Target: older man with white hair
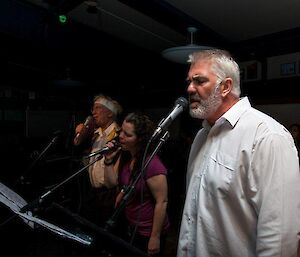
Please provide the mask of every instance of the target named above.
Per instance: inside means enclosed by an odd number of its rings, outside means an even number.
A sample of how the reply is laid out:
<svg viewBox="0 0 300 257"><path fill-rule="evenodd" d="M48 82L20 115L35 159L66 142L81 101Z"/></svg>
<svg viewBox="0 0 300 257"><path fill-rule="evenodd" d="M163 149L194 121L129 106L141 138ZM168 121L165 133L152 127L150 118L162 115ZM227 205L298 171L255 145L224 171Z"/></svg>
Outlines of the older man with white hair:
<svg viewBox="0 0 300 257"><path fill-rule="evenodd" d="M96 155L90 158L90 163L95 162L88 168L89 180L89 189L85 190L84 201L82 211L82 215L89 219L97 225L103 226L112 213L114 207L115 189L108 189L104 183L104 158L100 158L98 161L94 162L98 155ZM118 102L107 96L101 94L94 97L93 105L91 110L92 116L91 123L94 130L91 137L74 137L74 144L77 145L87 143L80 139L90 140L90 144L89 151L92 153L103 148L107 142L112 140L117 137L120 128L116 121L118 116L122 111L122 107ZM76 128L76 135L86 134L87 124L80 123Z"/></svg>

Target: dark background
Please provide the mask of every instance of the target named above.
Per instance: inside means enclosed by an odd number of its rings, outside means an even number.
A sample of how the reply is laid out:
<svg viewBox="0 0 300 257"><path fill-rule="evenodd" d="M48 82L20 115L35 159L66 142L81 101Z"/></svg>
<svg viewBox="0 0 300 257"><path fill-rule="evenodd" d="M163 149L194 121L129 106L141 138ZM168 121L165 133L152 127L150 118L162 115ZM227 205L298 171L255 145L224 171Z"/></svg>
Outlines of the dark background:
<svg viewBox="0 0 300 257"><path fill-rule="evenodd" d="M1 164L0 181L8 186L30 202L79 169L78 152L72 145L75 126L89 115L93 96L99 93L107 94L118 100L124 108L124 115L130 111L139 110L146 112L157 122L168 113L177 98L186 95L186 79L187 66L165 60L158 51L153 51L127 42L116 37L70 18L67 23L62 24L57 21L58 5L66 12L84 1L46 1L51 8L42 8L28 1L0 0L0 65L1 69L0 86L0 148ZM297 88L300 82L298 76L267 80L267 58L272 56L291 53L299 51L300 31L297 27L278 33L272 33L256 38L238 42L233 42L197 24L207 43L211 43L230 50L238 62L242 62L255 59L262 63L262 79L250 82L242 81L242 95L247 95L253 104L300 104L300 98ZM33 231L25 224L17 218L7 221L13 213L4 206L0 211L0 233L6 250L10 255L23 256L57 256L83 253L82 247L59 239L47 231ZM164 146L161 153L169 170L170 186L170 202L171 218L176 231L182 206L186 160L191 140L201 124L183 113L170 128L171 139ZM62 214L48 209L52 202L58 202L75 213L80 206L80 191L78 187L80 176L58 190L46 200L41 212L41 216L53 219L60 225L69 225L72 229L81 227L76 222L72 222ZM182 33L192 19L180 12L176 12L162 1L120 1ZM299 121L299 117L295 117L295 121Z"/></svg>

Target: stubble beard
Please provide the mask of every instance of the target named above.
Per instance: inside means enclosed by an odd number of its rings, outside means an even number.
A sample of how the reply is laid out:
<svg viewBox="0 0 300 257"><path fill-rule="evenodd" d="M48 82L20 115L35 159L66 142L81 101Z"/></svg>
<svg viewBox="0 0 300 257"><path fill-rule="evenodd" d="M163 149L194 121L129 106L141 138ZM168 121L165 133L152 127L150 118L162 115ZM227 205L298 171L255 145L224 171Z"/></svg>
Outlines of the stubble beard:
<svg viewBox="0 0 300 257"><path fill-rule="evenodd" d="M199 100L200 102L196 108L190 108L190 113L191 117L199 119L206 119L216 111L220 106L222 102L221 97L220 91L219 89L219 85L216 85L215 89L209 96L206 100L201 100L198 96L197 98L198 102Z"/></svg>

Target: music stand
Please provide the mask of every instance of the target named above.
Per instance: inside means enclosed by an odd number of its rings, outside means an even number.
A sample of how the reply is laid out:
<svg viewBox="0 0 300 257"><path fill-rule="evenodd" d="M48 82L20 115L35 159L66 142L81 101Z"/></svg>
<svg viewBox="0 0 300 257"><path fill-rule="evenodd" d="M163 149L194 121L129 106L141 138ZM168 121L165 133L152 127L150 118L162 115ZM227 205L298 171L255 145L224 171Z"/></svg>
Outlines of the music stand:
<svg viewBox="0 0 300 257"><path fill-rule="evenodd" d="M53 203L52 206L60 211L64 213L69 217L73 218L75 220L80 224L94 231L100 236L101 240L101 242L108 248L112 248L113 253L119 253L123 256L140 257L150 257L148 254L137 248L126 241L109 232L109 231L105 229L100 227L81 216L77 214L72 212L56 203Z"/></svg>
<svg viewBox="0 0 300 257"><path fill-rule="evenodd" d="M28 211L25 213L20 212L21 208L22 208L28 204L22 197L6 186L0 182L0 201L5 205L11 209L14 213L13 217L19 217L28 225L33 229L38 225L43 227L55 234L63 238L67 238L80 243L87 246L91 245L93 240L90 236L82 234L75 234L49 222L45 220L33 216L31 211Z"/></svg>

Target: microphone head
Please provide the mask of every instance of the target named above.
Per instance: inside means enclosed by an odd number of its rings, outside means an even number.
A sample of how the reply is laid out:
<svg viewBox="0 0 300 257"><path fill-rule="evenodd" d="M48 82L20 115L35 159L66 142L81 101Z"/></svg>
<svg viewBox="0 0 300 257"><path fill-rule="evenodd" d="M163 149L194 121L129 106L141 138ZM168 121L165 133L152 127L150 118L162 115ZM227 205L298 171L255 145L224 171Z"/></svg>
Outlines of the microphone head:
<svg viewBox="0 0 300 257"><path fill-rule="evenodd" d="M53 135L55 136L59 136L64 133L60 130L57 130L53 132Z"/></svg>
<svg viewBox="0 0 300 257"><path fill-rule="evenodd" d="M93 125L94 121L92 116L88 116L85 121L84 124L86 126L88 126Z"/></svg>
<svg viewBox="0 0 300 257"><path fill-rule="evenodd" d="M95 128L94 120L92 116L88 116L85 120L83 124L83 126L80 132L77 133L74 139L74 145L78 145L82 143L84 141L90 136L92 136L93 133Z"/></svg>
<svg viewBox="0 0 300 257"><path fill-rule="evenodd" d="M183 97L179 97L175 102L175 106L178 105L179 105L184 109L182 110L186 110L188 106L188 101L187 99Z"/></svg>

